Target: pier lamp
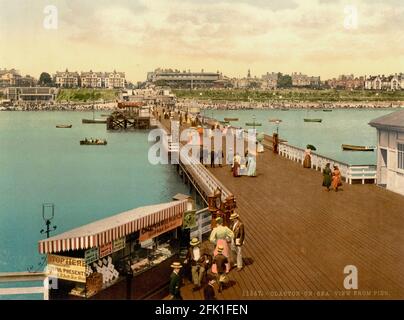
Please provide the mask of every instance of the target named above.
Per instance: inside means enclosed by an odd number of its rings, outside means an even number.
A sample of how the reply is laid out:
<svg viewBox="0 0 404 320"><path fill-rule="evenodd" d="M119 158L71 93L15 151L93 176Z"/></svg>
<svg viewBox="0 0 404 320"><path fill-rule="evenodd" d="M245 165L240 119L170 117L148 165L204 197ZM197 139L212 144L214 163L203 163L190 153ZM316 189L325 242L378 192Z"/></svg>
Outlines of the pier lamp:
<svg viewBox="0 0 404 320"><path fill-rule="evenodd" d="M279 136L279 127L280 121L278 120L275 121L276 125L276 132Z"/></svg>
<svg viewBox="0 0 404 320"><path fill-rule="evenodd" d="M40 232L41 234L46 233L47 238L49 238L50 232L56 231L57 225L51 226L51 221L54 217L54 207L55 207L53 203L43 203L42 206L42 215L43 219L45 222L46 226L46 230L42 229ZM47 211L50 211L50 214L47 214Z"/></svg>

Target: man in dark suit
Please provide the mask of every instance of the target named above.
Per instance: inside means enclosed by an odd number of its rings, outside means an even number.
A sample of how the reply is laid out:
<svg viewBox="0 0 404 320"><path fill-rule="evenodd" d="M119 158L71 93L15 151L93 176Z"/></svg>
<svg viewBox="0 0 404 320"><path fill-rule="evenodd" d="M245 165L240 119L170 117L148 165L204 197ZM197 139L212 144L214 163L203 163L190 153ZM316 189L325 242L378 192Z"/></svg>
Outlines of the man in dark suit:
<svg viewBox="0 0 404 320"><path fill-rule="evenodd" d="M220 245L217 248L217 254L214 258L212 262L216 264L217 272L217 279L219 286L219 291L218 289L219 294L222 291L223 287L228 281L227 275L226 272L226 265L228 261L227 257L223 255L224 246Z"/></svg>
<svg viewBox="0 0 404 320"><path fill-rule="evenodd" d="M175 262L170 266L174 269L170 277L170 281L169 288L170 298L173 300L183 300L180 290L181 284L181 278L179 274L182 267L181 263L177 262Z"/></svg>
<svg viewBox="0 0 404 320"><path fill-rule="evenodd" d="M208 267L209 259L202 251L200 247L200 242L197 238L193 238L190 243L190 246L188 250L186 258L184 261L185 264L190 262L191 266L192 280L193 280L194 286L193 290L195 291L200 289L202 280Z"/></svg>
<svg viewBox="0 0 404 320"><path fill-rule="evenodd" d="M214 285L215 281L214 277L210 275L208 278L208 283L204 288L204 299L207 300L217 300L215 293Z"/></svg>
<svg viewBox="0 0 404 320"><path fill-rule="evenodd" d="M242 247L244 243L245 236L245 232L244 225L239 218L239 214L235 212L229 217L232 222L232 224L231 228L234 234L234 239L233 237L231 247L233 255L237 258L232 260L237 262L236 266L238 271L241 271L243 267L242 251Z"/></svg>

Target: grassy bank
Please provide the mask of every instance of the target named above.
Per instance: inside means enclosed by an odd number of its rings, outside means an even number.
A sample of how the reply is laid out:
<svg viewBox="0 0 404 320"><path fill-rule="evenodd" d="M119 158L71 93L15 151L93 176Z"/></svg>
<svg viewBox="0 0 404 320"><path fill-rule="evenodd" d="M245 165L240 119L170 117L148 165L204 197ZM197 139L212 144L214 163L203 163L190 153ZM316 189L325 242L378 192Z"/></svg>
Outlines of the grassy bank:
<svg viewBox="0 0 404 320"><path fill-rule="evenodd" d="M57 99L58 102L66 101L81 102L97 102L101 100L106 101L115 101L118 96L118 90L108 89L84 89L61 89L58 94Z"/></svg>
<svg viewBox="0 0 404 320"><path fill-rule="evenodd" d="M188 98L193 99L219 101L217 100L236 101L278 102L280 101L299 102L361 102L394 101L404 101L404 90L391 92L384 91L374 92L376 91L360 90L353 91L328 89L322 90L298 89L289 89L270 91L246 90L236 89L230 90L172 90L180 98Z"/></svg>

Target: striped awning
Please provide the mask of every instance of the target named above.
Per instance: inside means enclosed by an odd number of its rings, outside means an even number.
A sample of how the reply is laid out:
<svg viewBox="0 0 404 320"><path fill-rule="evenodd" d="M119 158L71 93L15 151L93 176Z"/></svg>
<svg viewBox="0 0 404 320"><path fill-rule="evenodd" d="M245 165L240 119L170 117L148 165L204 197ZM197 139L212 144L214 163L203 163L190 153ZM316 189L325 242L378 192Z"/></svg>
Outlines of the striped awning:
<svg viewBox="0 0 404 320"><path fill-rule="evenodd" d="M79 227L50 238L38 242L39 253L44 254L73 250L86 249L94 247L98 247L116 240L141 229L152 225L161 221L184 213L187 209L187 199L180 201L176 201L155 205L141 207L117 214L113 216Z"/></svg>

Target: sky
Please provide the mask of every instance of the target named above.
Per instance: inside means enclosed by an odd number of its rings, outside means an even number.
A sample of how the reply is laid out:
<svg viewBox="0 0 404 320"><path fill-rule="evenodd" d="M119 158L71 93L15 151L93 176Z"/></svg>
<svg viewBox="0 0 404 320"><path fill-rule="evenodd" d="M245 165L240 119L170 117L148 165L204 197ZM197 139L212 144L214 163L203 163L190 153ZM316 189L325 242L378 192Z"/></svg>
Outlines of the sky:
<svg viewBox="0 0 404 320"><path fill-rule="evenodd" d="M252 75L259 77L267 72L280 72L285 73L300 72L310 75L321 76L323 80L343 74L367 75L374 74L391 74L404 72L404 0L114 0L0 0L0 68L13 68L38 78L41 72L46 71L52 74L67 68L71 71L124 71L129 81L142 81L146 79L146 73L160 67L196 71L219 71L230 77L245 77L249 68Z"/></svg>

